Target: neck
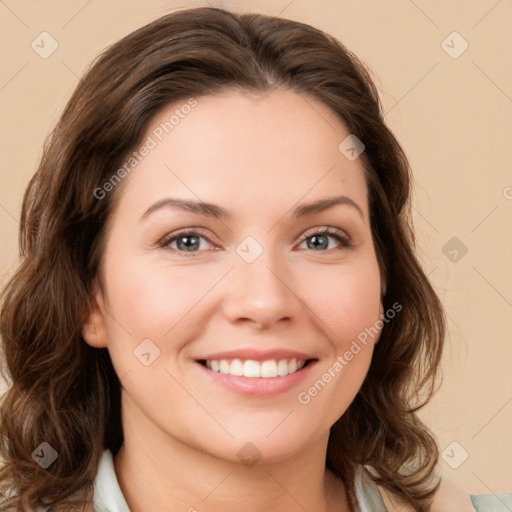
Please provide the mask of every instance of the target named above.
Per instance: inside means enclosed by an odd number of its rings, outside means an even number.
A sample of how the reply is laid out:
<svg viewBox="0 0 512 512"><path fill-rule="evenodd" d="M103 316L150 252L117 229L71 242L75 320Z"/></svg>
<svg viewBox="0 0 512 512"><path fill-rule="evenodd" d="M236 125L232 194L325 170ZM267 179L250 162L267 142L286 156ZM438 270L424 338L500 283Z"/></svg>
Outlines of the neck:
<svg viewBox="0 0 512 512"><path fill-rule="evenodd" d="M302 512L309 509L318 512L350 512L342 482L325 468L327 437L303 449L285 460L265 463L263 458L254 465L245 465L238 461L224 460L190 446L166 433L147 420L142 430L140 423L123 422L125 442L114 458L117 479L131 512L146 512L154 510L169 512L178 510L190 512L208 512L232 510L243 510L249 512L268 510L275 512Z"/></svg>

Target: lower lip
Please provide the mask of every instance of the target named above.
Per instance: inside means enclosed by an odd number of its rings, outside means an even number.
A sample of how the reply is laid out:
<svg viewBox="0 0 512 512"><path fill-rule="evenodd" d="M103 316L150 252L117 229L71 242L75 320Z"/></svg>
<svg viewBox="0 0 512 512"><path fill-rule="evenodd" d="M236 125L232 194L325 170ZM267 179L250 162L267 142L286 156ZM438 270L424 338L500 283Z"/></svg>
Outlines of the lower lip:
<svg viewBox="0 0 512 512"><path fill-rule="evenodd" d="M197 362L196 363L206 374L211 380L229 390L242 395L251 396L274 396L290 390L299 385L307 376L310 372L311 368L315 365L316 361L311 361L303 368L289 375L272 378L259 378L255 377L251 378L240 376L235 376L214 371Z"/></svg>

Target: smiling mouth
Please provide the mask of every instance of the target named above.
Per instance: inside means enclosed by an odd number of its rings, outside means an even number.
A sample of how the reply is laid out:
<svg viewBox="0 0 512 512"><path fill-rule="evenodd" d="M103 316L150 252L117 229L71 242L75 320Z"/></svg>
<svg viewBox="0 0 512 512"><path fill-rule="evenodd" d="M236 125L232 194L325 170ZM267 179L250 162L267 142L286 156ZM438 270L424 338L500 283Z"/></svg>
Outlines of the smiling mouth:
<svg viewBox="0 0 512 512"><path fill-rule="evenodd" d="M273 378L286 376L297 372L316 360L317 359L302 359L292 358L290 359L270 359L262 361L235 359L199 360L198 362L207 368L215 372L235 376L239 376L251 378Z"/></svg>

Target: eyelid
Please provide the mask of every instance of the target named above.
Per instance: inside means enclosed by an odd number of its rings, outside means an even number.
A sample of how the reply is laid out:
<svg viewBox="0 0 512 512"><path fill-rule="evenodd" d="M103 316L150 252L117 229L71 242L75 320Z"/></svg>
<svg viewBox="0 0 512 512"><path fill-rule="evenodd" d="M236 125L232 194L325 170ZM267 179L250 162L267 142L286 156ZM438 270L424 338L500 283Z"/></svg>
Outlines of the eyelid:
<svg viewBox="0 0 512 512"><path fill-rule="evenodd" d="M316 226L305 231L301 237L301 241L307 238L316 234L321 234L319 233L337 235L346 239L347 241L351 239L347 232L339 228L331 226L326 225L324 226Z"/></svg>

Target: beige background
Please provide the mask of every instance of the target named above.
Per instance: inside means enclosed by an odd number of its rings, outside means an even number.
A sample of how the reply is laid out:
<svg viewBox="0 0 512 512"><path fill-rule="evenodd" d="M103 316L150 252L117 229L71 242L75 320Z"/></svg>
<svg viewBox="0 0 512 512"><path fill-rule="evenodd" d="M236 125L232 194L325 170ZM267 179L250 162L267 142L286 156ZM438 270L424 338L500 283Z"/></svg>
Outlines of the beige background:
<svg viewBox="0 0 512 512"><path fill-rule="evenodd" d="M88 63L107 45L159 16L178 8L212 5L242 11L261 12L307 22L338 37L371 68L382 98L388 123L406 150L415 173L414 218L423 263L447 310L450 334L444 359L444 380L442 388L422 415L438 435L443 454L443 473L472 492L497 492L512 489L512 371L512 265L512 185L510 139L512 128L512 30L512 3L508 0L453 1L399 0L388 1L303 0L217 1L54 0L48 1L0 0L0 35L4 58L0 70L1 145L0 198L0 275L3 282L17 263L17 233L22 194L40 156L43 142ZM30 47L44 30L58 42L58 49L45 60ZM460 247L444 245L454 236L467 247L467 253L461 257ZM450 57L463 49L464 39L470 46L457 58ZM455 30L463 37L449 36Z"/></svg>

